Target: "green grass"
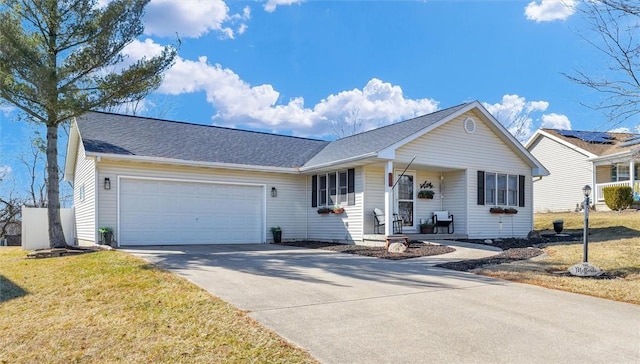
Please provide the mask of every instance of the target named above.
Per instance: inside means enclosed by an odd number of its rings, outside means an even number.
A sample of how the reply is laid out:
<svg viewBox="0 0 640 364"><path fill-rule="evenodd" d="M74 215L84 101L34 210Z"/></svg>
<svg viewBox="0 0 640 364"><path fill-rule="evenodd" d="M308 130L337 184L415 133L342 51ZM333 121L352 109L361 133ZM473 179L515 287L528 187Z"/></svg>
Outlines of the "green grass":
<svg viewBox="0 0 640 364"><path fill-rule="evenodd" d="M0 363L30 362L37 363L80 363L84 362L193 363L316 363L305 351L291 345L275 334L261 326L239 310L183 279L121 252L109 251L67 257L32 260L21 249L4 247L0 251L0 336L1 340Z"/></svg>
<svg viewBox="0 0 640 364"><path fill-rule="evenodd" d="M542 259L492 266L477 270L476 273L514 281L542 286L550 288L636 304L640 304L640 212L629 210L624 212L591 212L589 218L590 233L588 261L609 273L620 277L615 279L595 279L560 275L556 273L566 271L571 266L583 261L583 241L550 245L544 248L546 256ZM535 215L534 226L536 230L553 230L552 221L558 219L564 219L564 232L582 234L584 215L580 213L547 213Z"/></svg>

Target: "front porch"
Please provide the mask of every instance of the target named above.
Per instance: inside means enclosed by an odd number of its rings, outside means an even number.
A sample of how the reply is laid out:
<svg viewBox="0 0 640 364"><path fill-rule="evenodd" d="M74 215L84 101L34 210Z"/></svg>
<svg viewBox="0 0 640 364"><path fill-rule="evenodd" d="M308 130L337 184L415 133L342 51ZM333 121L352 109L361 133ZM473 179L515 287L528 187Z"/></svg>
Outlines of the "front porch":
<svg viewBox="0 0 640 364"><path fill-rule="evenodd" d="M606 187L623 186L627 186L632 188L634 195L634 204L638 204L640 201L640 180L636 180L634 181L625 181L617 182L597 183L596 186L595 203L604 203L604 196L603 189Z"/></svg>
<svg viewBox="0 0 640 364"><path fill-rule="evenodd" d="M428 242L430 241L447 240L451 240L468 239L468 234L456 233L451 234L445 233L434 233L430 234L410 233L404 233L401 235L407 236L410 241L415 240ZM371 246L385 246L386 239L386 235L382 234L365 234L362 241L357 244Z"/></svg>

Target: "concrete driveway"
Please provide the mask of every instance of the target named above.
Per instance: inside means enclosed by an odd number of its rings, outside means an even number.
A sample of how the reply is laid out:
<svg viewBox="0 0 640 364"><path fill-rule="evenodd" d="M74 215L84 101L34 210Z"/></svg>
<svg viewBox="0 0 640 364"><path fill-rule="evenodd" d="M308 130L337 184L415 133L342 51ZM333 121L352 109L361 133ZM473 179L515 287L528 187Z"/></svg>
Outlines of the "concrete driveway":
<svg viewBox="0 0 640 364"><path fill-rule="evenodd" d="M624 363L640 362L640 306L519 284L432 267L429 259L423 258L400 261L389 261L332 252L270 245L226 245L135 248L127 251L184 277L240 309L250 311L249 315L284 338L305 349L323 363L555 363L563 362Z"/></svg>

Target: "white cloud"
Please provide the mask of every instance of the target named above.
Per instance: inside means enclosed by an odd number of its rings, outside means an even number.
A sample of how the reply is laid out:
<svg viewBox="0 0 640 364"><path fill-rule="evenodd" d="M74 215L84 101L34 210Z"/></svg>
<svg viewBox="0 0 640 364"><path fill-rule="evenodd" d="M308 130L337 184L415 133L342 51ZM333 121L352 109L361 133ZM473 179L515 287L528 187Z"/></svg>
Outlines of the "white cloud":
<svg viewBox="0 0 640 364"><path fill-rule="evenodd" d="M503 95L502 102L494 104L483 103L483 105L494 117L506 127L511 134L515 136L518 140L523 141L527 140L533 133L535 129L533 115L547 110L549 103L545 101L533 101L527 102L525 98L517 95Z"/></svg>
<svg viewBox="0 0 640 364"><path fill-rule="evenodd" d="M619 133L632 133L631 129L628 127L619 127L617 128L613 128L615 129L608 130L608 132Z"/></svg>
<svg viewBox="0 0 640 364"><path fill-rule="evenodd" d="M297 3L301 3L305 0L267 0L264 6L264 10L268 12L273 12L275 11L277 6L291 5Z"/></svg>
<svg viewBox="0 0 640 364"><path fill-rule="evenodd" d="M575 9L578 4L578 0L537 0L529 3L525 9L525 14L528 20L532 20L538 22L547 22L566 19L570 16L575 13Z"/></svg>
<svg viewBox="0 0 640 364"><path fill-rule="evenodd" d="M149 35L164 36L174 36L196 38L215 30L227 38L234 38L236 33L242 34L246 29L246 21L250 19L250 11L248 6L244 8L242 14L229 14L229 9L224 0L151 0L146 9L146 13L143 20L145 24L145 33Z"/></svg>
<svg viewBox="0 0 640 364"><path fill-rule="evenodd" d="M435 111L438 103L430 99L405 99L401 87L373 78L361 89L355 89L330 95L311 108L305 106L303 97L295 97L283 103L279 101L281 94L268 84L253 86L244 81L233 71L218 64L210 65L205 56L196 61L178 59L172 69L168 71L159 92L174 95L204 91L208 102L212 104L217 111L213 118L216 123L232 126L240 124L247 126L272 130L291 130L297 135L325 135L330 133L331 122L356 112L364 130L388 123Z"/></svg>
<svg viewBox="0 0 640 364"><path fill-rule="evenodd" d="M541 127L546 128L558 129L571 130L571 123L567 116L559 114L553 113L549 113L551 114L546 114L542 115L542 122Z"/></svg>

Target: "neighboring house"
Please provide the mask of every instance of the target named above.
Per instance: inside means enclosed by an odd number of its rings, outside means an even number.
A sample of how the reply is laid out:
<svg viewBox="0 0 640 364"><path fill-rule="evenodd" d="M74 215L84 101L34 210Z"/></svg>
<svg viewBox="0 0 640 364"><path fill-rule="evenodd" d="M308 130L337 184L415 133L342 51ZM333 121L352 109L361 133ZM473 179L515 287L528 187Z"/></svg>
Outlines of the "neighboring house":
<svg viewBox="0 0 640 364"><path fill-rule="evenodd" d="M606 132L592 132L554 129L539 129L524 146L550 171L550 176L534 179L534 212L573 211L585 200L582 189L587 184L593 188L591 200L599 210L608 210L604 202L603 188L609 186L631 186L634 191L634 199L640 202L640 134Z"/></svg>
<svg viewBox="0 0 640 364"><path fill-rule="evenodd" d="M72 121L64 178L73 183L77 238L80 245L99 242L99 227L112 227L119 245L262 243L271 241L270 227L281 226L283 240L304 239L360 243L374 232L374 207L385 211L385 234L392 235L392 213L397 212L403 219L403 233L418 233L420 220L430 219L434 210L447 210L454 215L455 233L470 238L509 236L526 236L533 224L532 178L549 174L542 165L493 117L477 102L471 102L331 142L265 133L106 113L92 112ZM434 185L435 199L417 199L417 191L428 182ZM490 214L489 209L493 205L510 206L519 210L515 215ZM319 207L335 205L345 208L342 214L318 214Z"/></svg>

